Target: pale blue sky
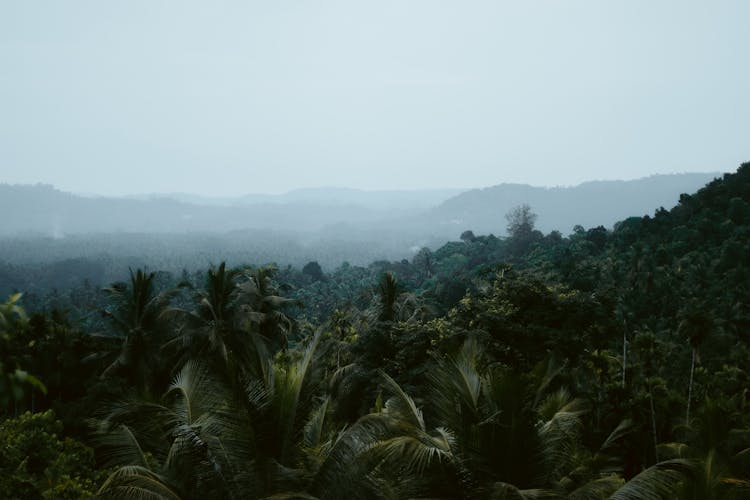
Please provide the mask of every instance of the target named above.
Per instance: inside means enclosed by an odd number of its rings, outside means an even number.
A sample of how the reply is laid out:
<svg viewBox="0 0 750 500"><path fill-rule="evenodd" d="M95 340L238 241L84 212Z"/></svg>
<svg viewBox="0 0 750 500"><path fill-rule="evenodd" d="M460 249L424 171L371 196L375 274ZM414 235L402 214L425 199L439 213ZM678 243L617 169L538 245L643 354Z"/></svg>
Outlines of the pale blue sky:
<svg viewBox="0 0 750 500"><path fill-rule="evenodd" d="M634 178L660 172L733 170L750 156L750 2L746 1L441 1L156 1L46 1L0 0L0 183L48 182L67 190L108 194L183 191L214 195L283 191L300 187L341 186L371 189L392 188L477 187L509 182L564 186L592 179Z"/></svg>

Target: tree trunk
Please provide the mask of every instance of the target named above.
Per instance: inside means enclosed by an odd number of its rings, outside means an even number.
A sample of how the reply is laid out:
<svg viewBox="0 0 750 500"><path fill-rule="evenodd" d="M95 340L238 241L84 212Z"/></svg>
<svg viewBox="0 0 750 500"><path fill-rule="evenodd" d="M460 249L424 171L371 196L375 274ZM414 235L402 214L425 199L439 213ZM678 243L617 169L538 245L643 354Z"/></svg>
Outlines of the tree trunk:
<svg viewBox="0 0 750 500"><path fill-rule="evenodd" d="M623 322L623 351L622 374L622 387L625 387L626 376L627 356L627 327L625 322Z"/></svg>
<svg viewBox="0 0 750 500"><path fill-rule="evenodd" d="M658 449L657 432L655 412L653 398L652 384L649 380L649 395L651 415L652 433L654 445L655 459L655 463L659 463Z"/></svg>
<svg viewBox="0 0 750 500"><path fill-rule="evenodd" d="M697 349L693 348L689 381L689 387L687 403L686 418L686 425L690 426L690 411L692 395L692 390L694 373L696 357L696 350Z"/></svg>

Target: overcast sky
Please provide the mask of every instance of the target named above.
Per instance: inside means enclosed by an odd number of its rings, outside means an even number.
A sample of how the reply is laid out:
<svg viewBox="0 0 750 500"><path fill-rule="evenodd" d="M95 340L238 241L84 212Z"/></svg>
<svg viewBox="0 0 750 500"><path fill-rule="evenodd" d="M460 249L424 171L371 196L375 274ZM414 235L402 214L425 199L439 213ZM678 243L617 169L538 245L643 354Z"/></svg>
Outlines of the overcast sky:
<svg viewBox="0 0 750 500"><path fill-rule="evenodd" d="M77 192L112 194L183 191L212 195L269 192L316 186L399 189L488 186L506 181L538 185L569 185L592 179L636 178L654 173L693 171L732 171L750 156L750 1L732 1L563 1L297 1L45 1L0 0L0 183L48 183Z"/></svg>

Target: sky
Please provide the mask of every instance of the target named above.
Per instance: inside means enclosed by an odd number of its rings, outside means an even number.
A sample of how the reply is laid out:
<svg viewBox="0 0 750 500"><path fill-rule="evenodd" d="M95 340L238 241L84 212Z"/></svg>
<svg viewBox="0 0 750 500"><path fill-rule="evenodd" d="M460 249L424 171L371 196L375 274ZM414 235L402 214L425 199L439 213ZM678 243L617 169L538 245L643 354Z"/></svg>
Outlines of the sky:
<svg viewBox="0 0 750 500"><path fill-rule="evenodd" d="M438 0L318 1L32 1L0 0L0 183L49 183L67 191L113 195L160 192L187 192L216 196L282 192L299 188L330 186L370 189L472 188L514 181L542 186L571 185L594 179L632 179L656 173L731 171L750 158L750 1L594 0L442 1Z"/></svg>

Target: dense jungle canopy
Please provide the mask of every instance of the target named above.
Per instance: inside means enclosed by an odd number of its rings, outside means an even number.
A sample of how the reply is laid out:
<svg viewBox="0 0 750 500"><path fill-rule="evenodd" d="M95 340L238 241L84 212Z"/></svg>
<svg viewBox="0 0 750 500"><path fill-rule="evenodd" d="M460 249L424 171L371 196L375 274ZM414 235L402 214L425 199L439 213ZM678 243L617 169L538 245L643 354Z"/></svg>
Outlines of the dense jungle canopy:
<svg viewBox="0 0 750 500"><path fill-rule="evenodd" d="M612 229L576 226L571 235L537 230L533 207L523 206L497 217L498 232L507 225L508 238L477 234L468 226L458 240L436 249L423 248L410 259L359 266L344 264L327 272L314 260L301 268L252 263L178 274L140 267L102 290L86 281L86 260L80 261L80 281L26 295L19 289L0 308L0 490L5 498L63 498L192 499L221 498L325 499L416 498L514 499L750 499L750 412L748 406L750 343L750 162L692 194L683 194L672 209L657 208L652 216L623 219Z"/></svg>

